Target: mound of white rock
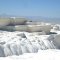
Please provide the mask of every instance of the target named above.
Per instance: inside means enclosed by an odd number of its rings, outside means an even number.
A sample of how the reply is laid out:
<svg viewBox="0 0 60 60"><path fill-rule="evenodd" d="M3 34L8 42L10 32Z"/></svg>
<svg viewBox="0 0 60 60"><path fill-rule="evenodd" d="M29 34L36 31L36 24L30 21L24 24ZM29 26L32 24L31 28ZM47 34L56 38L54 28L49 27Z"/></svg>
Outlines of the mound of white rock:
<svg viewBox="0 0 60 60"><path fill-rule="evenodd" d="M16 31L14 32L0 31L0 57L8 56L15 55L20 55L26 53L35 53L39 51L37 50L41 50L52 49L56 49L56 47L53 43L53 38L50 37L50 35L39 35L39 33L37 32L33 33L23 32Z"/></svg>

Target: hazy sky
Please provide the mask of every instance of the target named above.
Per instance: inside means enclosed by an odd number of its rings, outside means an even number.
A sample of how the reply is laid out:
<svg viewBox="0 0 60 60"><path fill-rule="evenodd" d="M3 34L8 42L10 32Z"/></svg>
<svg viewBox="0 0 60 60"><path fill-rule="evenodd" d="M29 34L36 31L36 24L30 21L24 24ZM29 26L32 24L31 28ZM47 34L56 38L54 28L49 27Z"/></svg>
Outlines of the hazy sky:
<svg viewBox="0 0 60 60"><path fill-rule="evenodd" d="M25 16L38 16L51 17L56 17L60 18L60 0L0 0L0 14L5 14L12 15Z"/></svg>

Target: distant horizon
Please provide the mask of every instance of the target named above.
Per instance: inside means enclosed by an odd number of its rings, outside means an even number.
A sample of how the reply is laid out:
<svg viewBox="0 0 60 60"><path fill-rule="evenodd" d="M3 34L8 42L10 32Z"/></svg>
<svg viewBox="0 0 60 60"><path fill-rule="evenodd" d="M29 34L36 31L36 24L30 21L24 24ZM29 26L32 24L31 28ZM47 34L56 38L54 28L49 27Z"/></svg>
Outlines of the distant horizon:
<svg viewBox="0 0 60 60"><path fill-rule="evenodd" d="M9 17L7 16L12 17L36 17L40 18L38 17L43 18L49 18L56 19L54 18L60 19L60 17L51 17L39 16L28 16L16 15L11 15L3 13L4 14L0 14L0 17Z"/></svg>
<svg viewBox="0 0 60 60"><path fill-rule="evenodd" d="M7 15L3 14L1 16L0 14L0 18L15 18L13 17L18 18L25 18L32 21L36 21L43 22L57 24L55 23L60 24L60 18L55 18L57 17L53 18L40 16L19 16L15 15L17 16L13 15L9 15L5 14Z"/></svg>

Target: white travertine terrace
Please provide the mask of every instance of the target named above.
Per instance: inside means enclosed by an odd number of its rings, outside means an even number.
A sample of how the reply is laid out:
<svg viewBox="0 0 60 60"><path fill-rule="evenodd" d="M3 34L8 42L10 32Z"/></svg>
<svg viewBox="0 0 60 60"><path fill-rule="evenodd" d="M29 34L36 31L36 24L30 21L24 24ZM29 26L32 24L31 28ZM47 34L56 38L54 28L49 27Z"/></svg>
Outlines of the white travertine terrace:
<svg viewBox="0 0 60 60"><path fill-rule="evenodd" d="M37 32L33 33L23 32L16 31L14 32L0 31L0 57L3 57L15 55L20 55L26 53L37 53L39 49L40 50L52 49L56 49L56 47L53 43L53 37L52 39L50 35L39 35L39 33Z"/></svg>
<svg viewBox="0 0 60 60"><path fill-rule="evenodd" d="M0 19L0 60L38 60L36 59L41 60L60 60L60 25L58 24L56 24L54 25L55 24L51 25L50 23L38 22L29 22L25 20L21 20L14 18L13 20L12 17L10 21L10 19L6 19L5 17L5 20Z"/></svg>
<svg viewBox="0 0 60 60"><path fill-rule="evenodd" d="M5 19L4 18L0 18L0 28L1 30L8 30L8 31L25 31L26 32L27 31L27 32L41 32L44 31L46 34L49 33L52 27L51 27L51 24L48 24L48 23L43 23L43 22L30 22L28 23L27 19L24 18L15 18L13 19L13 18L5 18ZM28 24L27 23L28 23Z"/></svg>

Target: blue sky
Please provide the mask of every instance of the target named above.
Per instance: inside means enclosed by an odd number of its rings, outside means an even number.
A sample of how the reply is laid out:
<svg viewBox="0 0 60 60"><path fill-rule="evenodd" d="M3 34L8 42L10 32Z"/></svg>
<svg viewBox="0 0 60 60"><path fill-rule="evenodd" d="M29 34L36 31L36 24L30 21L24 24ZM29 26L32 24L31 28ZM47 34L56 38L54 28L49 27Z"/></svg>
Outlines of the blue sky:
<svg viewBox="0 0 60 60"><path fill-rule="evenodd" d="M6 14L10 15L23 16L36 16L49 17L55 17L60 18L60 0L0 0L0 14Z"/></svg>

